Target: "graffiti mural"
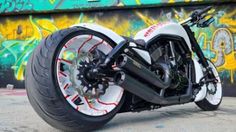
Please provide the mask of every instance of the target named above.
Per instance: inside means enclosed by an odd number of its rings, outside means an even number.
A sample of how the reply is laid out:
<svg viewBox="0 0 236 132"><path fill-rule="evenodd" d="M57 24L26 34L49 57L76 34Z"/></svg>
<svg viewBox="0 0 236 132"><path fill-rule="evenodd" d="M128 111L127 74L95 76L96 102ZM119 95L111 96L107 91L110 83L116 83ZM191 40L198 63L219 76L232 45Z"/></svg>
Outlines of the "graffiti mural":
<svg viewBox="0 0 236 132"><path fill-rule="evenodd" d="M189 3L189 2L193 3L196 2L194 3L203 2L208 2L211 0L121 0L120 3L121 4L125 5L126 6L144 5L149 5L156 4L154 5L159 4L169 4L176 3L174 4L179 3ZM211 1L212 3L212 0Z"/></svg>
<svg viewBox="0 0 236 132"><path fill-rule="evenodd" d="M4 13L21 12L29 12L55 11L60 10L77 9L81 9L95 7L93 8L100 7L107 7L114 6L118 3L117 2L116 0L0 0L0 13Z"/></svg>
<svg viewBox="0 0 236 132"><path fill-rule="evenodd" d="M133 36L140 30L154 24L169 21L174 22L178 22L187 18L190 14L192 10L203 7L179 7L175 8L156 8L144 9L122 10L118 10L94 12L86 12L62 14L40 15L27 15L19 17L15 16L7 16L3 18L0 18L0 74L1 78L0 78L1 86L5 86L6 83L11 83L11 79L17 82L24 80L24 74L28 58L29 58L32 52L39 43L42 38L56 31L81 22L96 23L111 29L121 35L129 36ZM196 27L191 27L195 32L196 37L207 58L211 59L216 65L221 77L227 82L227 85L234 86L236 79L236 12L234 5L228 5L222 6L215 7L215 10L211 13L216 13L215 18L215 22L209 27L200 29ZM23 87L23 83L19 83L19 87ZM7 78L3 76L3 75L10 76Z"/></svg>
<svg viewBox="0 0 236 132"><path fill-rule="evenodd" d="M112 8L132 7L141 6L163 6L163 4L183 4L181 3L188 4L202 3L207 2L207 3L220 2L228 2L233 0L226 0L222 1L216 0L0 0L0 13L14 13L18 12L22 13L33 12L43 12L47 11L54 12L62 11L75 10L87 9L91 9Z"/></svg>

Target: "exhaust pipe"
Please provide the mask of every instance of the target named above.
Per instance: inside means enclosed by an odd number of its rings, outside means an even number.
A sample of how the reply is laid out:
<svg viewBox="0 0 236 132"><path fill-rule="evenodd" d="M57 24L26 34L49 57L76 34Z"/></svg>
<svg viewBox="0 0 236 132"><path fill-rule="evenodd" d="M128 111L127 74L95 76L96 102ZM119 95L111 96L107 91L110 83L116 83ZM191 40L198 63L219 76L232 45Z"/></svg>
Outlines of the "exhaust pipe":
<svg viewBox="0 0 236 132"><path fill-rule="evenodd" d="M188 91L186 95L182 96L178 96L170 97L165 98L164 96L160 96L157 92L150 87L138 81L137 80L121 71L115 74L114 79L115 84L120 86L126 90L143 99L148 102L161 105L170 105L184 103L190 102L192 98L191 97L190 93L192 92L190 91Z"/></svg>
<svg viewBox="0 0 236 132"><path fill-rule="evenodd" d="M165 89L169 87L171 83L170 76L169 78L170 73L169 69L165 64L161 64L159 68L163 70L165 76L163 81L159 78L152 72L144 66L137 62L132 59L126 55L122 54L124 55L119 56L117 60L116 61L116 65L120 68L125 71L127 71L127 74L122 71L116 73L114 77L114 82L126 90L148 102L161 105L171 105L175 104L186 103L192 101L193 97L192 96L192 86L190 82L189 85L187 89L185 94L178 96L166 97L162 94L157 93L155 89L154 90L150 84L157 87L157 88L161 88L161 90L165 91ZM190 74L191 72L191 66L188 67ZM138 80L143 80L147 82L147 83L140 81ZM191 78L191 76L188 77ZM145 85L148 84L150 85Z"/></svg>
<svg viewBox="0 0 236 132"><path fill-rule="evenodd" d="M152 72L144 66L131 58L124 54L123 54L119 56L116 61L116 65L120 68L129 72L130 75L134 75L136 77L141 79L139 80L143 80L154 86L158 88L165 89L169 87L171 83L170 75L170 71L168 66L166 64L162 64L158 65L158 67L164 74L164 78L162 81L159 77L158 78L156 74Z"/></svg>
<svg viewBox="0 0 236 132"><path fill-rule="evenodd" d="M166 104L169 102L164 100L160 97L160 95L155 92L157 91L155 91L144 84L138 81L132 77L128 75L123 72L117 72L114 78L115 84L116 84L120 86L126 90L145 100L149 102L161 104Z"/></svg>

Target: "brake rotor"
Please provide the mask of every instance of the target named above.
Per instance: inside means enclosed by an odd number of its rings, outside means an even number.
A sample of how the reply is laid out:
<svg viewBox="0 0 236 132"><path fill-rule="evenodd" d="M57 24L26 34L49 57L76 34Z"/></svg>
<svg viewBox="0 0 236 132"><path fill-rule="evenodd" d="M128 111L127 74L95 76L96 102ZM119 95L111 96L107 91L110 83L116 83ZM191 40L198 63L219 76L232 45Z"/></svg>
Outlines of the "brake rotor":
<svg viewBox="0 0 236 132"><path fill-rule="evenodd" d="M86 54L82 54L78 55L83 59L77 60L75 62L73 68L71 71L71 74L74 74L73 78L71 78L72 85L74 86L80 95L88 98L89 99L97 98L105 94L106 87L107 89L109 85L107 80L103 78L94 78L93 75L90 74L90 70L91 70L95 67L96 63L92 60L96 60L96 58L93 58L91 53L84 53Z"/></svg>

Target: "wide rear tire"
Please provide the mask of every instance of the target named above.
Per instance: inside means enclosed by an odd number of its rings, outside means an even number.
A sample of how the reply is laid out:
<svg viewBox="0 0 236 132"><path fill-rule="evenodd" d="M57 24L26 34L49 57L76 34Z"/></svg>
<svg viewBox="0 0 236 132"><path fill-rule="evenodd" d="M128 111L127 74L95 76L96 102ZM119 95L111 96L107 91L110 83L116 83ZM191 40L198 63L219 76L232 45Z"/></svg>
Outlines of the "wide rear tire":
<svg viewBox="0 0 236 132"><path fill-rule="evenodd" d="M102 35L89 30L81 29L74 27L56 32L53 34L42 40L41 44L35 49L32 55L27 64L26 77L25 84L29 100L32 106L39 116L43 119L49 124L54 127L66 131L88 131L100 128L106 123L114 117L121 107L124 101L123 93L120 99L116 106L106 113L107 114L94 116L93 115L85 114L74 108L68 101L63 94L60 88L57 78L57 74L55 68L56 62L56 58L62 48L71 38L82 34L93 35L99 37L105 41L113 47L114 43L105 36Z"/></svg>

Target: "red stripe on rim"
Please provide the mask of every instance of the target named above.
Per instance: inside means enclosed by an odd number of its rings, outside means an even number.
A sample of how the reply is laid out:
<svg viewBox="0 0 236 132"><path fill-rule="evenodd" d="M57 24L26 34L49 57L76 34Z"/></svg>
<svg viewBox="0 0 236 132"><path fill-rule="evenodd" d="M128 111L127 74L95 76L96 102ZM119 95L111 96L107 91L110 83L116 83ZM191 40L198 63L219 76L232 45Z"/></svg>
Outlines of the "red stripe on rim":
<svg viewBox="0 0 236 132"><path fill-rule="evenodd" d="M88 103L89 108L93 109L97 111L105 111L105 113L108 113L107 110L100 110L93 107L88 101L86 97L84 97L86 101L87 105Z"/></svg>
<svg viewBox="0 0 236 132"><path fill-rule="evenodd" d="M64 47L67 48L67 45L65 43Z"/></svg>
<svg viewBox="0 0 236 132"><path fill-rule="evenodd" d="M79 53L82 47L88 42L92 39L93 35L90 35L88 39L82 43L82 44L78 50L78 54Z"/></svg>
<svg viewBox="0 0 236 132"><path fill-rule="evenodd" d="M99 42L92 47L89 51L90 52L96 48L94 47L96 47L104 42L104 40L100 41L102 42Z"/></svg>
<svg viewBox="0 0 236 132"><path fill-rule="evenodd" d="M64 89L67 89L69 86L68 82L64 87Z"/></svg>
<svg viewBox="0 0 236 132"><path fill-rule="evenodd" d="M67 77L67 75L61 71L59 73L65 77Z"/></svg>
<svg viewBox="0 0 236 132"><path fill-rule="evenodd" d="M63 97L67 98L66 99L70 96L68 95L67 95Z"/></svg>
<svg viewBox="0 0 236 132"><path fill-rule="evenodd" d="M77 94L76 96L72 98L72 102L74 102L77 98L78 100L79 95Z"/></svg>
<svg viewBox="0 0 236 132"><path fill-rule="evenodd" d="M69 48L67 47L69 46L73 43L71 42L75 42L73 41L77 38L75 37L73 38L67 42L64 46L65 48Z"/></svg>
<svg viewBox="0 0 236 132"><path fill-rule="evenodd" d="M113 105L117 106L117 104L115 103L107 103L100 101L102 100L97 99L98 103L105 105Z"/></svg>
<svg viewBox="0 0 236 132"><path fill-rule="evenodd" d="M61 62L62 61L66 62L67 63L72 64L72 61L67 60L58 58L57 60Z"/></svg>

